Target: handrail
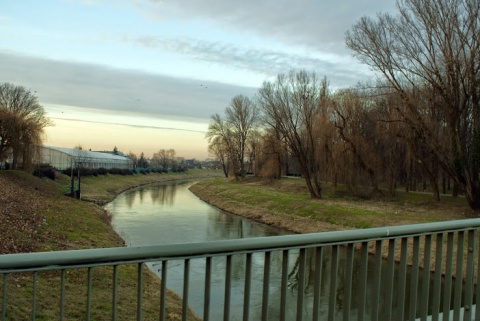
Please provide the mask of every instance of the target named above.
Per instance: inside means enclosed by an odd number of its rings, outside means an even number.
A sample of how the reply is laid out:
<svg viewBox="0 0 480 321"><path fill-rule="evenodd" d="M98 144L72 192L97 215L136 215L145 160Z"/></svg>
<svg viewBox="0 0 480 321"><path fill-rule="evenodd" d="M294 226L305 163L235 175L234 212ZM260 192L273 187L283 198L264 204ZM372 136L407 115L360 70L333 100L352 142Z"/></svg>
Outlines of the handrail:
<svg viewBox="0 0 480 321"><path fill-rule="evenodd" d="M170 258L183 258L203 256L213 256L232 252L245 253L262 250L283 249L301 247L311 247L322 245L344 244L354 242L374 241L382 238L409 237L438 232L450 232L480 228L480 219L465 219L461 220L418 224L351 230L279 236L249 238L243 239L215 241L196 243L189 243L166 245L159 245L136 247L128 247L42 252L0 255L0 273L35 271L40 271L44 269L57 270L67 267L84 267L115 263L121 264L157 261Z"/></svg>

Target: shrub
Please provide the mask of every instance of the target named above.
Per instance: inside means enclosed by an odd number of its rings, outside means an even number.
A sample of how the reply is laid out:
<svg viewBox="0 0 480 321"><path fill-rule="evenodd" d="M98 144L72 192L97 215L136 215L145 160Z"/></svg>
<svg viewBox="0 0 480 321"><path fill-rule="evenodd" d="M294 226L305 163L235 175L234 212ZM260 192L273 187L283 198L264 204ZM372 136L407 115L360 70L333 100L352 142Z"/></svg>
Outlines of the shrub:
<svg viewBox="0 0 480 321"><path fill-rule="evenodd" d="M46 177L52 180L55 180L55 173L54 169L50 166L44 166L46 167L41 167L34 170L33 175L39 177Z"/></svg>

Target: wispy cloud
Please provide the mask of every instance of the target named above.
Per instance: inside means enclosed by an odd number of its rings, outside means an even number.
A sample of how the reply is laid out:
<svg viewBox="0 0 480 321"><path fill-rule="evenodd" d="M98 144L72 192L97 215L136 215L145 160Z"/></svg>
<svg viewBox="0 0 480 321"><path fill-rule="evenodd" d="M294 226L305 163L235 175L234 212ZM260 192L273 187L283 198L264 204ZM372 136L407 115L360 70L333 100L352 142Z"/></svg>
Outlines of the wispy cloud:
<svg viewBox="0 0 480 321"><path fill-rule="evenodd" d="M247 70L263 74L269 77L288 72L290 70L295 70L304 69L310 71L316 71L319 75L328 77L332 82L338 86L343 86L350 85L361 79L366 77L367 68L360 68L349 59L339 56L332 59L332 56L319 57L321 55L313 51L309 54L294 54L286 52L264 49L254 48L250 48L218 41L214 42L189 38L175 39L164 39L159 37L149 36L144 36L130 41L147 48L165 50L183 54L200 61L219 64L243 70Z"/></svg>
<svg viewBox="0 0 480 321"><path fill-rule="evenodd" d="M99 65L57 61L16 55L11 53L0 52L0 82L6 81L16 83L37 92L40 101L47 103L117 111L134 112L157 115L159 117L207 121L213 113L221 113L232 97L239 94L250 95L255 93L257 89L220 83L172 77L129 70L114 69Z"/></svg>
<svg viewBox="0 0 480 321"><path fill-rule="evenodd" d="M189 132L202 133L206 133L206 131L193 130L189 129L182 128L168 127L161 126L147 125L142 125L126 123L110 122L100 121L86 120L67 118L56 117L52 117L52 119L56 119L66 121L80 122L96 124L115 125L122 126L126 126L136 128L143 128L158 129L169 130L178 131Z"/></svg>

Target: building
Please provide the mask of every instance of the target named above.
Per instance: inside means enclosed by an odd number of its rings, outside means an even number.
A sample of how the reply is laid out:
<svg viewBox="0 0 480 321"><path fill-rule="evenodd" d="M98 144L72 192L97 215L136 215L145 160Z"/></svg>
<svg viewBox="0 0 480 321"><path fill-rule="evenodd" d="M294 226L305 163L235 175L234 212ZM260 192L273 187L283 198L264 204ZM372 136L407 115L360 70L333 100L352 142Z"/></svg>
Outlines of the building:
<svg viewBox="0 0 480 321"><path fill-rule="evenodd" d="M80 166L87 168L104 168L109 169L113 168L126 169L133 169L133 161L128 157L120 155L76 149L62 147L44 146L39 146L38 154L40 159L39 163L43 165L49 165L59 170L63 170L67 168Z"/></svg>

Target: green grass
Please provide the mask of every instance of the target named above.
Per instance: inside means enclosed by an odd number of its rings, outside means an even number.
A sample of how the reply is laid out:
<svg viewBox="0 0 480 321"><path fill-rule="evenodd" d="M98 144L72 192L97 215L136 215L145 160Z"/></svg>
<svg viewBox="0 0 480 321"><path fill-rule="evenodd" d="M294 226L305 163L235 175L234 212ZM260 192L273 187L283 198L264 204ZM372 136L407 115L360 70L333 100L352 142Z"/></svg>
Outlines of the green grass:
<svg viewBox="0 0 480 321"><path fill-rule="evenodd" d="M2 233L17 236L16 242L22 241L25 248L34 248L36 252L45 251L69 250L123 246L123 241L115 232L110 224L110 217L103 208L91 203L64 196L65 185L69 183L68 177L61 174L55 182L45 179L40 179L19 171L0 171L0 183L2 190L0 197L3 206L11 205L9 208L41 217L41 225L35 225L26 219L17 223L21 226L31 224L36 233L27 235L17 226L9 225L0 217ZM132 187L157 181L200 177L217 174L207 171L193 171L183 174L161 174L139 175L127 177L112 175L84 179L82 187L87 195L94 199L111 200L121 191ZM7 304L7 320L22 320L31 319L33 291L33 274L20 274L10 274L6 285L8 289ZM59 318L60 272L38 272L37 285L37 320L54 320ZM86 320L87 269L74 269L67 272L65 308L66 320ZM111 320L113 267L98 267L93 269L92 320ZM137 288L137 273L136 264L119 267L118 314L120 320L131 320L136 314ZM160 280L144 266L143 273L143 320L158 320ZM166 308L168 320L181 320L181 301L177 295L169 291ZM3 275L0 279L0 289L5 285ZM199 320L196 316L190 314L188 320Z"/></svg>
<svg viewBox="0 0 480 321"><path fill-rule="evenodd" d="M242 204L255 207L259 212L277 213L297 217L303 217L318 221L336 225L342 228L362 228L441 221L465 218L468 207L464 198L460 197L443 196L440 202L433 201L431 194L411 192L397 191L395 197L387 196L388 192L384 192L385 196L370 198L366 195L355 195L351 193L342 185L338 185L334 193L329 184L323 184L323 199L311 199L303 180L295 178L288 178L271 181L254 178L247 178L243 180L235 181L218 178L214 180L203 181L198 183L198 187L217 197L216 205L222 207L219 197L224 201L234 202L237 208L241 208Z"/></svg>

